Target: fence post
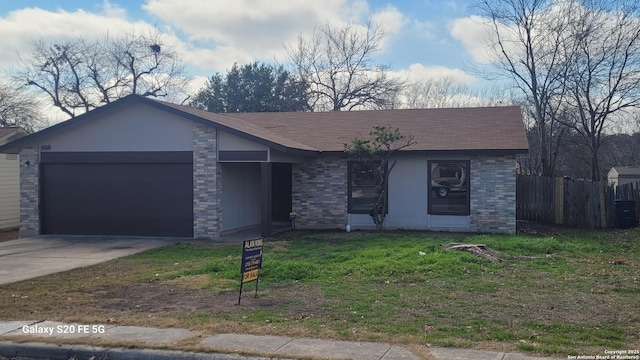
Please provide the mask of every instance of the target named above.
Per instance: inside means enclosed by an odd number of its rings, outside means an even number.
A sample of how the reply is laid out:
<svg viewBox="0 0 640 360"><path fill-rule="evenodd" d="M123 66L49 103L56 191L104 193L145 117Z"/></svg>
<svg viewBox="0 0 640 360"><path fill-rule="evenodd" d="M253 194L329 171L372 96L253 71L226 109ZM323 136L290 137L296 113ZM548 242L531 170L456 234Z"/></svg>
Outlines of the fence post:
<svg viewBox="0 0 640 360"><path fill-rule="evenodd" d="M555 182L555 224L564 224L564 178L560 177L556 177Z"/></svg>

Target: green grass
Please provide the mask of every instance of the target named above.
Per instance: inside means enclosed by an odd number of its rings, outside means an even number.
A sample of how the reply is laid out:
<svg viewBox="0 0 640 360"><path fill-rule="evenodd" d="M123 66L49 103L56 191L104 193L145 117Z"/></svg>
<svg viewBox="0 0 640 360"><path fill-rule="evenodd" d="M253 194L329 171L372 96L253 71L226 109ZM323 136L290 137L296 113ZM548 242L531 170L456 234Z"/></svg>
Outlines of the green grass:
<svg viewBox="0 0 640 360"><path fill-rule="evenodd" d="M178 244L152 250L104 264L54 275L37 280L0 286L0 319L14 320L33 317L34 308L42 318L89 323L113 317L132 325L176 326L213 331L225 331L294 336L327 337L348 340L385 341L410 344L507 349L565 355L602 353L603 349L638 349L640 343L640 230L594 232L564 229L555 231L553 236L525 236L400 232L290 232L266 239L257 300L253 298L254 283L247 283L241 306L235 306L240 278L241 246L200 243ZM465 252L445 251L440 245L453 242L487 244L503 262L494 264ZM163 301L171 302L171 307L163 308Z"/></svg>
<svg viewBox="0 0 640 360"><path fill-rule="evenodd" d="M608 232L565 231L561 236L530 236L435 234L404 232L368 233L289 233L266 241L260 285L261 289L292 283L319 288L326 302L316 316L303 322L309 329L328 328L344 338L368 337L374 339L392 337L442 345L481 342L512 342L517 349L550 353L574 353L589 347L618 349L629 348L638 343L638 325L640 318L639 236L634 232ZM137 255L139 259L203 260L199 265L162 275L168 280L198 274L209 274L213 283L224 280L228 291L236 291L239 285L231 280L239 279L240 246L209 247L194 245L175 245ZM495 265L465 252L445 251L440 245L448 242L481 243L490 246L503 261ZM257 309L244 318L245 323L261 323L267 319L285 324L289 315L286 309L265 310Z"/></svg>

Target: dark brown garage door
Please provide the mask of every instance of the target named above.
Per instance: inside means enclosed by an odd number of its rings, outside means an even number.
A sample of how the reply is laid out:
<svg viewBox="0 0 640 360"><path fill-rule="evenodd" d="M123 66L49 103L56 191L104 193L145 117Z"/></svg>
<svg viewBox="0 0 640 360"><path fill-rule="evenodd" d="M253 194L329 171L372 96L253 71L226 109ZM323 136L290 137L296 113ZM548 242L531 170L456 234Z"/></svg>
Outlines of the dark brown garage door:
<svg viewBox="0 0 640 360"><path fill-rule="evenodd" d="M41 173L41 206L42 232L47 234L122 235L145 236L193 236L193 190L191 153L173 153L84 153L80 154L58 153L43 153Z"/></svg>

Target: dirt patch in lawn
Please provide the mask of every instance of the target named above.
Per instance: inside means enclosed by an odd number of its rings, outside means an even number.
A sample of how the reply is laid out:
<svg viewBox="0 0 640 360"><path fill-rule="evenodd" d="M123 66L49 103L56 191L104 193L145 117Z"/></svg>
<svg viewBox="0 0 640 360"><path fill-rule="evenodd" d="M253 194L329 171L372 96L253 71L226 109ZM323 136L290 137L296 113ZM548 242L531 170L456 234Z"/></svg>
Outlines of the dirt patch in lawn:
<svg viewBox="0 0 640 360"><path fill-rule="evenodd" d="M271 286L266 289L259 289L258 298L254 298L255 290L254 283L248 283L244 290L241 310L237 305L239 291L229 291L218 293L208 290L193 288L189 288L190 279L181 279L182 283L175 281L152 281L124 286L99 288L92 295L99 307L108 311L112 310L121 311L137 311L149 314L171 312L210 312L225 311L236 312L254 309L285 309L292 314L317 310L321 309L323 304L327 302L320 294L319 290L308 286L303 287L298 284ZM197 284L202 280L193 280Z"/></svg>
<svg viewBox="0 0 640 360"><path fill-rule="evenodd" d="M264 334L273 334L274 326L286 323L286 327L281 327L285 334L300 336L301 332L309 334L306 328L295 324L326 312L326 306L334 301L324 297L318 287L298 284L274 285L258 289L258 297L255 297L255 283L245 284L240 307L238 304L238 290L217 291L210 288L202 289L203 285L211 281L208 276L196 275L183 277L175 280L155 280L121 286L106 286L97 288L91 295L96 314L103 314L99 317L110 322L162 327L173 326L188 327L193 329L202 330ZM257 325L251 326L243 323L243 319ZM332 337L330 332L321 332L325 336ZM265 317L256 324L260 317Z"/></svg>

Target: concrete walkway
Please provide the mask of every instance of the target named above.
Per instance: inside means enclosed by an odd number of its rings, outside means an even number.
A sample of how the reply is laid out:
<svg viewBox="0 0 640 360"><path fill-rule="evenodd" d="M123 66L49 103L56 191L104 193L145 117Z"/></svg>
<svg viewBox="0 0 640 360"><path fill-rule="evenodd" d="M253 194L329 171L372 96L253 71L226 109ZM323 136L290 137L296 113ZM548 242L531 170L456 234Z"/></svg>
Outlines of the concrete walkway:
<svg viewBox="0 0 640 360"><path fill-rule="evenodd" d="M107 359L111 360L128 359L212 359L235 360L277 357L281 358L300 359L408 360L417 360L422 358L403 347L384 343L338 341L272 336L263 336L232 334L219 334L210 336L186 329L173 328L165 329L128 326L118 326L110 324L70 324L48 321L13 321L0 323L0 356L24 359L54 359L67 360L74 357L78 360L89 359ZM532 360L549 359L514 353L507 353L464 349L428 347L431 359L461 360ZM89 338L105 340L124 341L137 343L142 349L93 347L84 345L66 345L48 344L47 339L63 339L65 343L73 344L79 338ZM160 350L144 350L145 346L170 346L184 340L195 341L208 352L200 353ZM32 342L9 342L16 339L33 339Z"/></svg>

